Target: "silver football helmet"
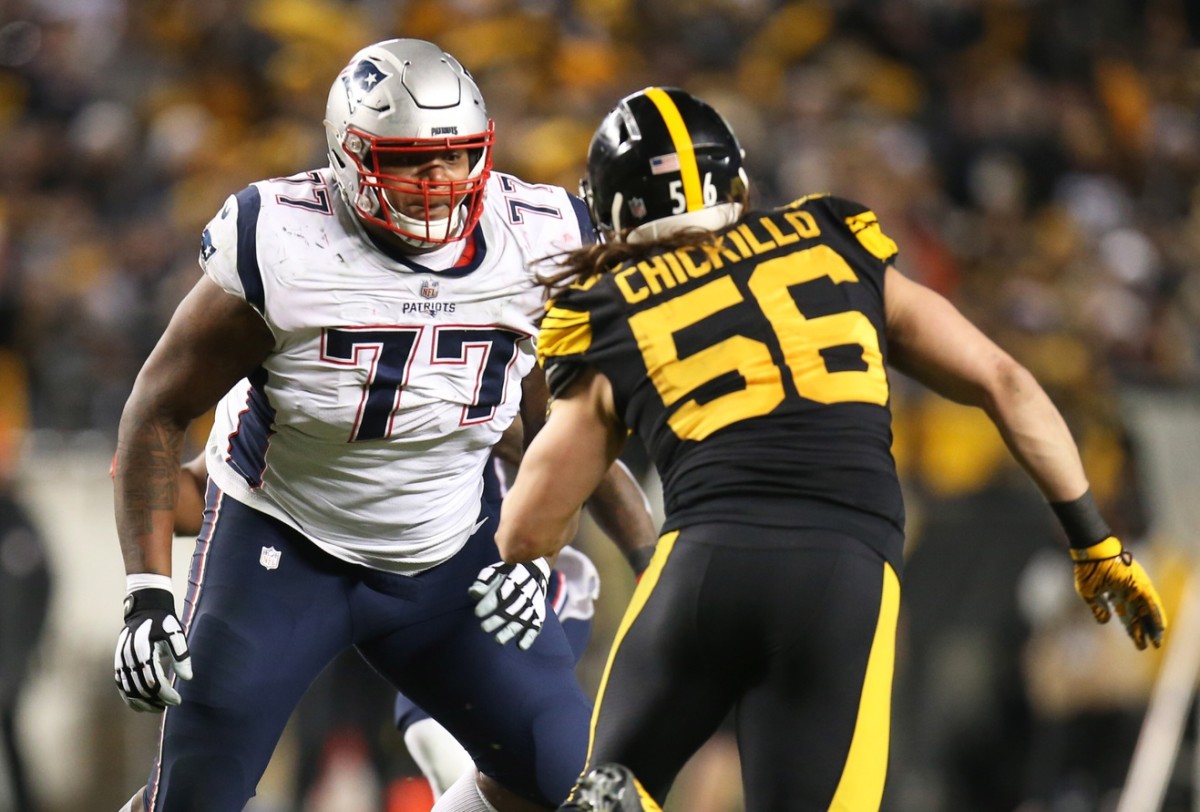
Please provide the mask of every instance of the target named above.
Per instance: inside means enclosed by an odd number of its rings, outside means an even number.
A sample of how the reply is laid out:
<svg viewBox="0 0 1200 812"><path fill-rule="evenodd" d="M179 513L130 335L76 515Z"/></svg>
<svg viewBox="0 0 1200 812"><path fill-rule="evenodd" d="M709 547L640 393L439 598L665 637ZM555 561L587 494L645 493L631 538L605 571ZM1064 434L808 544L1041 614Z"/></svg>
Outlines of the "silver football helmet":
<svg viewBox="0 0 1200 812"><path fill-rule="evenodd" d="M368 46L355 54L333 83L327 101L325 125L330 163L345 201L362 220L390 230L415 247L430 247L461 239L470 233L482 213L484 190L492 167L493 122L488 117L481 94L472 77L456 59L430 42L414 39L392 39ZM395 164L385 159L405 152L466 150L471 168L465 180L431 180L386 173L381 167ZM396 209L387 198L388 191L425 197L425 218L412 217ZM433 218L430 207L449 202L449 216Z"/></svg>

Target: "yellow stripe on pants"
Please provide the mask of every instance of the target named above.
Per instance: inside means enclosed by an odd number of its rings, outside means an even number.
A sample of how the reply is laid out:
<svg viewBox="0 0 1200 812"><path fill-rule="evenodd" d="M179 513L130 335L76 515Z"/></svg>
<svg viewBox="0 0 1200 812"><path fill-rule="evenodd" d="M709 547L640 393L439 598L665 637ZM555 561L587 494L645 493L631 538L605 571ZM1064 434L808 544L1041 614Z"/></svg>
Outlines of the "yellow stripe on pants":
<svg viewBox="0 0 1200 812"><path fill-rule="evenodd" d="M659 539L650 563L640 579L615 635L599 686L590 726L587 763L592 766L591 762L597 722L615 656L625 636L656 586L675 542L679 535L679 531L673 531L664 535Z"/></svg>
<svg viewBox="0 0 1200 812"><path fill-rule="evenodd" d="M853 737L839 784L829 808L830 812L878 812L882 799L887 768L890 730L890 712L895 654L895 639L900 597L899 581L891 565L885 563L879 615L864 679Z"/></svg>

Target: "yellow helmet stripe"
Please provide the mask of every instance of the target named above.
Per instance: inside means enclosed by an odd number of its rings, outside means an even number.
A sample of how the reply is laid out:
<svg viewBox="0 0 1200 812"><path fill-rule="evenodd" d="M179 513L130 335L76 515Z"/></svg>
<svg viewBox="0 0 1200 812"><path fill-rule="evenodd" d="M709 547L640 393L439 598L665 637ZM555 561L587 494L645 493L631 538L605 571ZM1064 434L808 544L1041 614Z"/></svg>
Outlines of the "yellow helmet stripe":
<svg viewBox="0 0 1200 812"><path fill-rule="evenodd" d="M703 209L704 204L700 178L693 143L687 128L677 107L666 91L657 87L652 87L645 90L645 95L655 104L664 120L675 147L679 160L684 194L688 212Z"/></svg>

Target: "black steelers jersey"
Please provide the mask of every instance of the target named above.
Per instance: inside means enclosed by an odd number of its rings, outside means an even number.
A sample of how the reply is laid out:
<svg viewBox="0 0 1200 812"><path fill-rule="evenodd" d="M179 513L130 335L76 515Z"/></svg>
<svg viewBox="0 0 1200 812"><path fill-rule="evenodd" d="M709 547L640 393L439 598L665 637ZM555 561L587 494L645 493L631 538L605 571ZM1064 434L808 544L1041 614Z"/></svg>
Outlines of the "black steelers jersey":
<svg viewBox="0 0 1200 812"><path fill-rule="evenodd" d="M612 383L617 408L627 427L643 439L663 482L666 519L663 532L704 521L734 521L771 526L824 526L861 521L888 560L900 568L904 508L892 454L883 285L885 268L898 252L895 243L883 233L872 210L833 196L809 196L776 210L751 212L722 233L719 244L662 251L565 290L548 305L537 344L552 394L561 392L586 364L604 373Z"/></svg>

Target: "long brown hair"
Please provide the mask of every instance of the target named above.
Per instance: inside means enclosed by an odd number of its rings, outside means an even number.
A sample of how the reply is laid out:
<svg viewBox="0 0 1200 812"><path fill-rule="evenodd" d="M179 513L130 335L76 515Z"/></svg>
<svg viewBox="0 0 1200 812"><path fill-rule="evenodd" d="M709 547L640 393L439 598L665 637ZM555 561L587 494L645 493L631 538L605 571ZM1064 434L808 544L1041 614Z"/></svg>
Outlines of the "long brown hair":
<svg viewBox="0 0 1200 812"><path fill-rule="evenodd" d="M553 293L561 291L565 287L584 283L589 279L611 271L627 263L634 263L655 254L687 247L694 247L715 242L718 236L716 232L699 228L693 228L679 231L657 240L631 243L622 238L604 242L599 242L553 257L560 269L551 275L539 275L538 281Z"/></svg>
<svg viewBox="0 0 1200 812"><path fill-rule="evenodd" d="M652 255L689 247L719 244L720 238L718 232L698 227L680 230L655 240L631 243L627 241L629 229L602 241L549 258L561 269L550 275L539 274L537 281L548 289L548 295L554 295L567 286L584 284L593 277L598 277L627 263L635 263ZM744 190L737 200L742 206L742 217L750 210L749 190Z"/></svg>

